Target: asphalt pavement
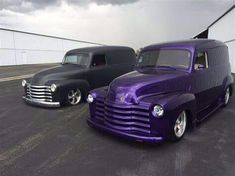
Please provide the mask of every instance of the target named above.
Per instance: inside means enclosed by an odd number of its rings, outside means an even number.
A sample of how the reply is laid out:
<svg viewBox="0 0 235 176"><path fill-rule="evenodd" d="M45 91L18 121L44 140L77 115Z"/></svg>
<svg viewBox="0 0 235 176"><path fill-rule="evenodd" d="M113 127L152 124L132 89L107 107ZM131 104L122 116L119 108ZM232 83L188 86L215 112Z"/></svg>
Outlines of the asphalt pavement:
<svg viewBox="0 0 235 176"><path fill-rule="evenodd" d="M0 176L93 176L158 176L227 176L235 176L235 154L234 150L235 146L235 96L232 97L228 106L217 111L207 120L192 131L188 132L185 136L183 140L177 143L170 143L166 142L160 145L152 145L136 142L127 141L122 139L105 134L91 128L86 124L86 120L89 115L88 104L84 103L74 107L66 107L55 109L48 109L35 107L27 105L21 99L23 92L21 80L0 82Z"/></svg>

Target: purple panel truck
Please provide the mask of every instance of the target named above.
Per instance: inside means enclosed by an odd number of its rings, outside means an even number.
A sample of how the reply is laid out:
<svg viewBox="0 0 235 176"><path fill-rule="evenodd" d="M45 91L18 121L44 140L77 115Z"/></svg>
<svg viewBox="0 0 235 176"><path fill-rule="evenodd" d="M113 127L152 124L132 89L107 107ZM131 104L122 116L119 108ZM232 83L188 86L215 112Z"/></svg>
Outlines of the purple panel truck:
<svg viewBox="0 0 235 176"><path fill-rule="evenodd" d="M192 127L197 123L205 119L212 113L220 107L227 105L233 90L233 78L231 74L227 45L219 41L206 39L202 40L190 40L152 45L144 48L141 52L139 56L136 70L119 77L112 81L109 87L104 87L91 91L87 99L89 103L90 113L90 118L87 120L89 125L120 137L139 141L157 143L165 140L174 141L178 141L184 136L186 129Z"/></svg>

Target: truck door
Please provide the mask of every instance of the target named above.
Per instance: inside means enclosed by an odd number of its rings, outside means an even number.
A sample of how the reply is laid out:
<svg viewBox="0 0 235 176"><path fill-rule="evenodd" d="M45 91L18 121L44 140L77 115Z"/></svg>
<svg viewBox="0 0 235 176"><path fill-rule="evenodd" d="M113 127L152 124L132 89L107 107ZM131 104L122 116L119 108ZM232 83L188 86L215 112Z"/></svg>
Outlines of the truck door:
<svg viewBox="0 0 235 176"><path fill-rule="evenodd" d="M90 84L91 88L92 89L100 87L105 86L108 84L106 78L108 74L112 74L110 73L108 73L106 57L105 54L95 54L92 58L91 64L90 66L90 70L88 74Z"/></svg>
<svg viewBox="0 0 235 176"><path fill-rule="evenodd" d="M209 74L211 73L211 70L209 66L207 53L203 51L198 51L196 54L194 62L193 82L193 86L191 87L195 90L193 92L195 93L197 106L197 110L198 112L206 108L210 105L212 99L213 99L211 91L211 89L213 86L212 81L213 83L213 75Z"/></svg>

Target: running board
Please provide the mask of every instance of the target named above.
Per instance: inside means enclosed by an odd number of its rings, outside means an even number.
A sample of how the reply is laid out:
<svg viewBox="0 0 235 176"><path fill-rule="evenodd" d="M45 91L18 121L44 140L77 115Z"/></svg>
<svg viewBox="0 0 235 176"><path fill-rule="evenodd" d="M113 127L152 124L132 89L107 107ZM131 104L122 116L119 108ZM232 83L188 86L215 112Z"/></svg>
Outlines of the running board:
<svg viewBox="0 0 235 176"><path fill-rule="evenodd" d="M202 111L198 112L197 115L197 122L200 122L206 119L216 111L222 106L223 106L223 103L215 103L213 104Z"/></svg>

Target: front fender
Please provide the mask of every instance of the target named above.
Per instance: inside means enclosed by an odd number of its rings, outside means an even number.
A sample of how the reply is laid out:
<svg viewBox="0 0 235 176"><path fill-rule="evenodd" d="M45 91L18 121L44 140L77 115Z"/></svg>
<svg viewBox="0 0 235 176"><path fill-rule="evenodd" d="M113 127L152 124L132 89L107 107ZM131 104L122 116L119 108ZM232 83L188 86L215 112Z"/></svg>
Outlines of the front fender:
<svg viewBox="0 0 235 176"><path fill-rule="evenodd" d="M62 102L66 101L67 96L67 92L72 89L75 88L79 88L82 92L84 97L86 97L90 89L90 87L89 83L85 80L79 80L69 79L67 80L56 80L48 82L46 83L49 85L53 84L53 83L57 85L58 88L57 89L53 94L53 97L54 101L58 101Z"/></svg>
<svg viewBox="0 0 235 176"><path fill-rule="evenodd" d="M194 124L196 121L196 106L195 95L191 93L185 93L181 92L179 93L175 93L163 94L144 98L144 99L140 101L143 101L150 104L150 111L151 131L156 134L160 133L163 137L167 138L174 125L176 119L180 113L184 110L186 111L189 119L188 119L191 124ZM163 117L159 118L154 117L151 112L152 112L153 108L156 104L161 105L164 109L164 113Z"/></svg>
<svg viewBox="0 0 235 176"><path fill-rule="evenodd" d="M180 110L185 110L196 111L196 99L194 94L190 93L183 93L181 94L177 94L167 101L162 102L162 105L164 102L164 108L168 111L173 111L178 108L182 109Z"/></svg>
<svg viewBox="0 0 235 176"><path fill-rule="evenodd" d="M192 109L196 108L195 97L195 95L191 93L175 92L171 93L155 95L152 95L144 98L139 101L143 101L149 103L153 106L157 104L161 105L162 106L169 111L171 111L178 107L182 105L184 105L189 108Z"/></svg>

